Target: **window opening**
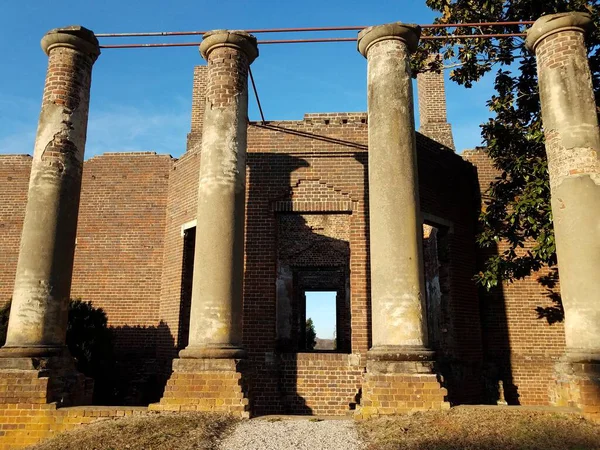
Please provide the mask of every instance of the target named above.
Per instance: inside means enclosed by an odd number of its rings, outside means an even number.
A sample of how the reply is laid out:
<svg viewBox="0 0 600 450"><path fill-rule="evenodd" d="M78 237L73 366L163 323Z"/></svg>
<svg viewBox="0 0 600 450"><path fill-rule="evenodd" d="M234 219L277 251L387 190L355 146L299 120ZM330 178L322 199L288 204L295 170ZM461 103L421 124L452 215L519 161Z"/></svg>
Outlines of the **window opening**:
<svg viewBox="0 0 600 450"><path fill-rule="evenodd" d="M305 338L305 349L308 351L333 351L337 350L337 299L338 293L335 291L305 291L305 321L306 325Z"/></svg>

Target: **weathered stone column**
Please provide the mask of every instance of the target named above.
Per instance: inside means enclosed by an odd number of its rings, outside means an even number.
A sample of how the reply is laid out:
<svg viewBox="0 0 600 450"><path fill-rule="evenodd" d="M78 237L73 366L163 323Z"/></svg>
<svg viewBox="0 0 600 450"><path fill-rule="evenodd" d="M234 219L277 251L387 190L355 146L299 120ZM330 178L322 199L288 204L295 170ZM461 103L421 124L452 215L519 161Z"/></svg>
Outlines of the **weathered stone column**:
<svg viewBox="0 0 600 450"><path fill-rule="evenodd" d="M242 302L244 243L246 148L247 144L248 78L249 66L258 55L256 38L244 32L218 30L205 34L200 49L201 54L208 62L208 80L202 139L195 252L189 342L188 347L180 352L181 358L238 358L243 356L242 343Z"/></svg>
<svg viewBox="0 0 600 450"><path fill-rule="evenodd" d="M92 66L100 53L98 42L92 31L80 26L71 26L52 30L45 35L41 44L49 59L40 117L36 137L27 202L6 343L0 354L5 357L27 357L50 356L62 353L65 348L66 328L70 293L87 126Z"/></svg>
<svg viewBox="0 0 600 450"><path fill-rule="evenodd" d="M593 406L600 416L600 133L590 71L584 37L593 24L589 15L582 13L564 13L544 16L537 20L527 33L527 45L537 56L539 87L551 189L551 201L560 278L561 295L565 313L566 360L576 378L570 379L571 387L587 383L589 387L581 390L572 401L588 407Z"/></svg>
<svg viewBox="0 0 600 450"><path fill-rule="evenodd" d="M433 352L428 349L425 306L425 294L422 252L423 232L419 201L413 97L410 63L410 53L416 50L421 29L416 25L393 23L364 29L358 34L358 51L368 59L368 152L372 329L372 346L367 355L367 371L363 384L363 396L357 413L361 416L391 414L418 409L443 408L445 394L432 371Z"/></svg>
<svg viewBox="0 0 600 450"><path fill-rule="evenodd" d="M386 359L413 359L431 353L426 350L427 342L426 315L424 311L425 294L422 255L422 222L419 203L413 97L410 63L410 53L416 50L421 30L415 25L393 23L365 29L359 33L358 50L368 59L368 126L369 152L368 159L372 322L372 348L369 354Z"/></svg>
<svg viewBox="0 0 600 450"><path fill-rule="evenodd" d="M243 372L242 326L245 200L248 92L248 68L258 54L256 37L242 31L217 30L205 34L199 51L208 62L208 77L202 135L196 239L189 340L189 346L179 353L180 358L173 361L173 374L168 382L161 402L150 407L156 410L176 410L223 411L249 417L249 404Z"/></svg>

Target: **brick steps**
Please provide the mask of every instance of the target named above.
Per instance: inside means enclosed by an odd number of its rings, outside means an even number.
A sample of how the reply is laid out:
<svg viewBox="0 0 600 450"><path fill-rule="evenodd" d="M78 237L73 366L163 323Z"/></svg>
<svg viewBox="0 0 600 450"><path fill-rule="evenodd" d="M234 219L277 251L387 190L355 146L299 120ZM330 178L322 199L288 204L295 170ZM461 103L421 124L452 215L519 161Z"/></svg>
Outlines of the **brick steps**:
<svg viewBox="0 0 600 450"><path fill-rule="evenodd" d="M231 370L205 370L187 371L186 365L195 364L189 360L175 365L173 373L169 379L160 403L151 404L148 410L157 411L207 411L229 413L246 418L250 418L250 404L244 389L242 375L236 368L235 363L231 364ZM177 371L183 366L184 371Z"/></svg>
<svg viewBox="0 0 600 450"><path fill-rule="evenodd" d="M449 409L451 405L444 400L448 390L441 387L435 374L374 374L366 373L362 384L363 394L360 404L357 408L355 417L362 419L380 415L399 414L415 411Z"/></svg>

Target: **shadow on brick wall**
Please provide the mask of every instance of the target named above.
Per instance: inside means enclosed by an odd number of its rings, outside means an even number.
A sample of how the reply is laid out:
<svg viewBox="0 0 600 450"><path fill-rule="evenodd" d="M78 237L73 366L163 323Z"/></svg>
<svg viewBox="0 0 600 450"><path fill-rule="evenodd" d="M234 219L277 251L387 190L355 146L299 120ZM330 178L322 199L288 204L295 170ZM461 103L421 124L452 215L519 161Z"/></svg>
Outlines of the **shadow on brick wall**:
<svg viewBox="0 0 600 450"><path fill-rule="evenodd" d="M246 214L246 235L245 250L246 260L244 280L243 342L248 354L251 369L249 379L249 393L252 403L253 413L259 415L283 412L288 401L282 387L281 366L275 351L277 338L276 275L277 266L276 255L276 215L271 203L273 199L286 198L291 194L291 174L297 169L310 166L306 160L283 153L248 153L248 162ZM298 398L293 403L303 403L305 400ZM295 372L295 367L289 367L289 373ZM303 412L310 415L310 409Z"/></svg>
<svg viewBox="0 0 600 450"><path fill-rule="evenodd" d="M103 374L95 379L94 397L93 402L97 405L115 405L140 406L159 401L161 397L170 372L163 362L158 360L156 354L156 345L157 341L174 348L175 344L169 327L162 321L156 326L125 326L110 327L115 343L114 358L105 365Z"/></svg>
<svg viewBox="0 0 600 450"><path fill-rule="evenodd" d="M328 155L295 155L274 152L252 152L248 154L248 183L246 241L246 260L244 306L244 344L255 372L250 382L250 392L254 414L290 413L313 414L320 380L315 380L315 389L298 390L298 378L312 375L300 374L296 360L288 350L296 345L281 345L288 340L301 341L305 316L300 309L301 290L311 290L310 286L299 287L293 277L301 272L316 272L337 269L350 278L349 239L339 239L314 224L308 224L303 215L311 214L326 229L332 224L325 224L328 220L335 222L343 215L349 215L351 211L341 211L334 208L320 207L315 210L305 204L335 202L333 190L323 185L322 199L312 192L303 194L301 186L296 194L303 198L295 198L292 183L292 173L310 167L300 179L307 180L307 188L313 180L327 181L326 162L311 167L311 160ZM290 312L289 317L290 336L281 338L282 324L281 304L278 311L278 292L285 280L278 280L278 272L284 266L289 269L289 285L286 289ZM330 143L334 146L349 146L355 149L361 145L301 131L276 128L275 133L291 134L306 142L306 149L310 150L313 141ZM339 314L337 319L345 322L346 351L350 350L351 323L350 312L350 295L348 295L347 313ZM277 251L282 225L289 234L284 254ZM295 210L294 201L299 201L304 205L299 210ZM345 298L345 290L332 285L327 290L343 291ZM280 223L283 216L299 219ZM290 205L288 211L282 204ZM282 257L282 267L277 262Z"/></svg>
<svg viewBox="0 0 600 450"><path fill-rule="evenodd" d="M538 283L545 288L546 292L545 293L546 297L552 302L552 306L541 306L535 308L539 319L545 319L549 325L565 321L564 320L564 310L560 293L558 268L554 267L545 275L538 278Z"/></svg>

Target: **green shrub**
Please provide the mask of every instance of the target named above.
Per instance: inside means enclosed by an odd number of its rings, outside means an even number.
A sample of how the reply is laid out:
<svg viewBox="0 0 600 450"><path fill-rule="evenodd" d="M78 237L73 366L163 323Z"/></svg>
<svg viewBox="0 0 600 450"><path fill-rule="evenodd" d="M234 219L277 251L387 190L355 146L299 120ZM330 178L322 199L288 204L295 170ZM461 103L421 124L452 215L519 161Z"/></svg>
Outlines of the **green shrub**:
<svg viewBox="0 0 600 450"><path fill-rule="evenodd" d="M5 344L8 325L9 314L10 314L11 301L9 301L0 308L0 346L3 346Z"/></svg>
<svg viewBox="0 0 600 450"><path fill-rule="evenodd" d="M102 308L95 308L91 302L86 302L79 299L72 299L69 305L69 310L66 341L70 352L75 359L78 370L87 376L95 378L103 371L105 364L113 359L113 341L111 331L108 327L106 314Z"/></svg>
<svg viewBox="0 0 600 450"><path fill-rule="evenodd" d="M68 347L76 362L77 369L87 376L96 378L107 362L112 361L113 357L112 335L107 323L107 316L101 308L95 308L91 302L86 302L79 299L70 300L66 342ZM0 310L0 346L5 344L11 301L8 301Z"/></svg>

